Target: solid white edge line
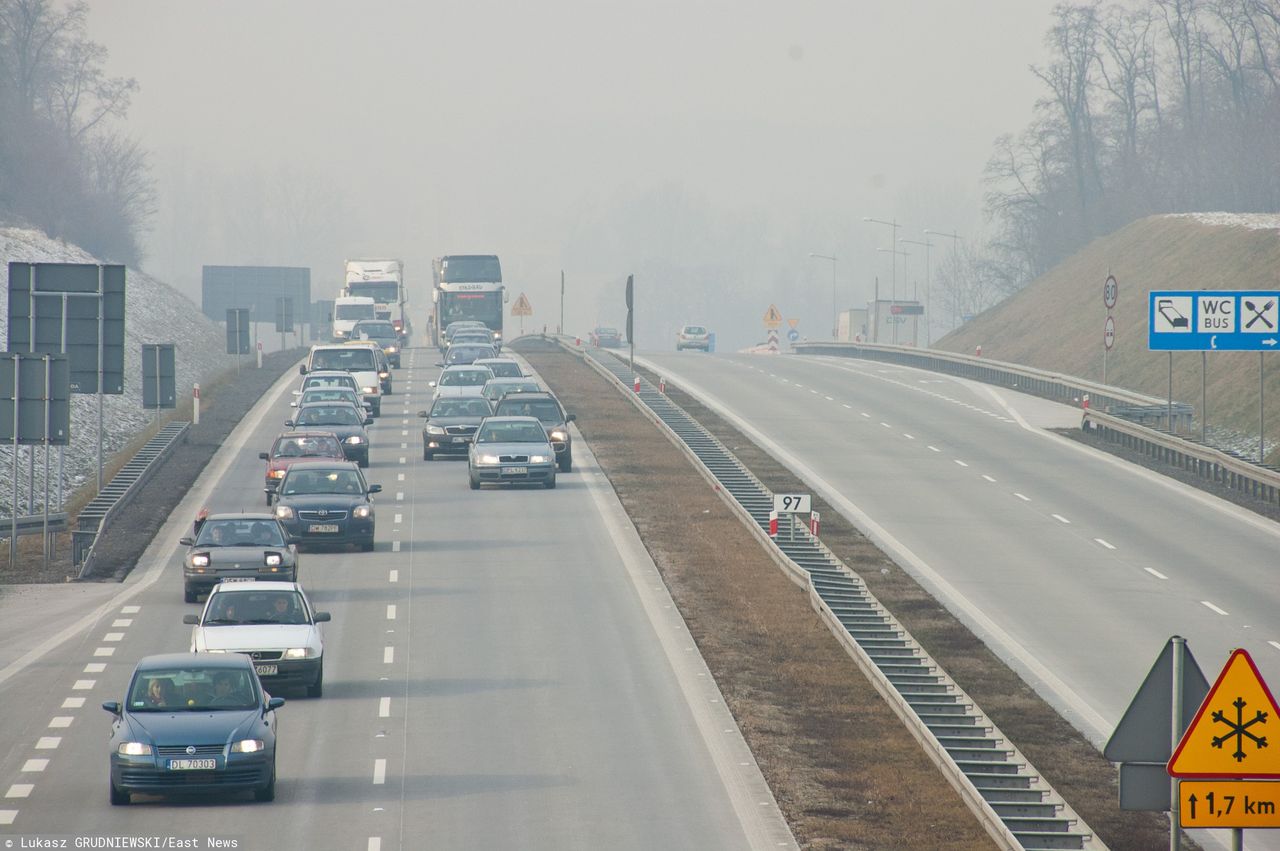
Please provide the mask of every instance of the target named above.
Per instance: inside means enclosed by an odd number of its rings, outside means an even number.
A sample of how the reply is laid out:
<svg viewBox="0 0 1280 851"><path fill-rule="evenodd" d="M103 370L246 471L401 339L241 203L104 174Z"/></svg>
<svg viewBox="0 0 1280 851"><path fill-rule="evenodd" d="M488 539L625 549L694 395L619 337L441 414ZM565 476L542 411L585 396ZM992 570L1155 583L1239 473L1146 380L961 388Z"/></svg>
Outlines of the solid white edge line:
<svg viewBox="0 0 1280 851"><path fill-rule="evenodd" d="M736 414L717 398L673 371L667 370L667 375L707 407L733 425L822 495L827 502L837 508L874 544L887 553L894 561L913 572L934 594L950 604L963 621L983 639L989 639L1002 657L1032 683L1039 682L1057 698L1060 711L1068 715L1095 745L1101 748L1113 730L1113 725L999 624L961 593L930 565L897 539L815 471L759 429ZM637 362L649 369L658 369L651 360L637 357Z"/></svg>

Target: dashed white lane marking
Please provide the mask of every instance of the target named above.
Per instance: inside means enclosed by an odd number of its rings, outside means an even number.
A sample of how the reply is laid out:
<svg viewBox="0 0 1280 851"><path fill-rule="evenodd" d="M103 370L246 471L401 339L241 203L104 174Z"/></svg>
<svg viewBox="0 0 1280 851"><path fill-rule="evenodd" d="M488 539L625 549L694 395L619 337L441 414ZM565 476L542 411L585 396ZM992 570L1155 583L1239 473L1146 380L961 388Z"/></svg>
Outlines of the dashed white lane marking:
<svg viewBox="0 0 1280 851"><path fill-rule="evenodd" d="M72 690L92 690L96 684L96 680L90 679L81 679L75 681L72 686Z"/></svg>
<svg viewBox="0 0 1280 851"><path fill-rule="evenodd" d="M49 759L39 758L26 760L21 769L22 773L34 773L43 772L47 767L49 763Z"/></svg>
<svg viewBox="0 0 1280 851"><path fill-rule="evenodd" d="M380 758L375 760L373 774L373 785L382 785L385 783L386 767L386 759Z"/></svg>
<svg viewBox="0 0 1280 851"><path fill-rule="evenodd" d="M402 523L403 514L397 513L394 516L394 524L398 524Z"/></svg>
<svg viewBox="0 0 1280 851"><path fill-rule="evenodd" d="M1275 648L1275 649L1280 650L1280 642L1272 641L1268 641L1268 645L1269 644Z"/></svg>
<svg viewBox="0 0 1280 851"><path fill-rule="evenodd" d="M397 540L392 542L392 552L401 552L401 542Z"/></svg>
<svg viewBox="0 0 1280 851"><path fill-rule="evenodd" d="M1050 514L1053 518L1064 524L1070 524L1070 521L1066 518L1058 514Z"/></svg>
<svg viewBox="0 0 1280 851"><path fill-rule="evenodd" d="M74 716L55 716L50 721L48 725L49 728L69 728L74 720Z"/></svg>
<svg viewBox="0 0 1280 851"><path fill-rule="evenodd" d="M402 442L400 445L400 449L407 449L407 443Z"/></svg>
<svg viewBox="0 0 1280 851"><path fill-rule="evenodd" d="M107 642L118 642L123 640L124 636L124 632L110 632L105 634L103 640Z"/></svg>
<svg viewBox="0 0 1280 851"><path fill-rule="evenodd" d="M126 628L132 625L133 619L131 618L120 618L114 620L111 625L114 628Z"/></svg>
<svg viewBox="0 0 1280 851"><path fill-rule="evenodd" d="M398 582L398 569L391 569L389 572L389 577L388 581L392 583Z"/></svg>
<svg viewBox="0 0 1280 851"><path fill-rule="evenodd" d="M405 475L404 473L400 473L398 474L397 475L397 481L404 481L405 479Z"/></svg>
<svg viewBox="0 0 1280 851"><path fill-rule="evenodd" d="M848 404L843 404L842 402L842 406L846 409L852 410L852 406Z"/></svg>
<svg viewBox="0 0 1280 851"><path fill-rule="evenodd" d="M391 697L381 697L379 704L379 718L385 718L390 717L390 711Z"/></svg>
<svg viewBox="0 0 1280 851"><path fill-rule="evenodd" d="M1100 538L1094 538L1095 542L1099 544L1109 550L1114 550L1117 548L1105 540Z"/></svg>
<svg viewBox="0 0 1280 851"><path fill-rule="evenodd" d="M996 482L996 479L987 474L983 474L982 477L985 480L992 483Z"/></svg>
<svg viewBox="0 0 1280 851"><path fill-rule="evenodd" d="M408 434L408 430L402 430L401 434L403 435L401 436L407 436Z"/></svg>
<svg viewBox="0 0 1280 851"><path fill-rule="evenodd" d="M885 422L881 421L880 424L883 427L887 428L891 428L893 427L889 424Z"/></svg>
<svg viewBox="0 0 1280 851"><path fill-rule="evenodd" d="M93 656L100 657L112 656L114 653L116 648L112 647L99 647L95 649Z"/></svg>
<svg viewBox="0 0 1280 851"><path fill-rule="evenodd" d="M399 462L400 464L404 464L406 463L406 459L404 456L400 456L402 457L399 457Z"/></svg>
<svg viewBox="0 0 1280 851"><path fill-rule="evenodd" d="M394 620L396 617L396 604L388 604L386 608L386 620Z"/></svg>
<svg viewBox="0 0 1280 851"><path fill-rule="evenodd" d="M961 460L957 459L953 459L956 464L962 467L966 467L970 466L965 462Z"/></svg>
<svg viewBox="0 0 1280 851"><path fill-rule="evenodd" d="M860 412L860 415L865 418L870 418L871 414L864 412Z"/></svg>
<svg viewBox="0 0 1280 851"><path fill-rule="evenodd" d="M61 741L61 737L53 736L47 737L39 737L35 745L35 749L57 749L59 746Z"/></svg>
<svg viewBox="0 0 1280 851"><path fill-rule="evenodd" d="M0 810L0 825L12 825L17 815L18 811L16 810Z"/></svg>
<svg viewBox="0 0 1280 851"><path fill-rule="evenodd" d="M1216 605L1209 601L1200 601L1201 604L1220 615L1227 616L1229 613Z"/></svg>
<svg viewBox="0 0 1280 851"><path fill-rule="evenodd" d="M833 397L829 396L824 396L824 398L828 401L834 401Z"/></svg>
<svg viewBox="0 0 1280 851"><path fill-rule="evenodd" d="M394 661L394 646L386 646L384 649L384 664L392 664Z"/></svg>
<svg viewBox="0 0 1280 851"><path fill-rule="evenodd" d="M122 607L121 612L123 614L137 614L140 610L140 605L127 605Z"/></svg>
<svg viewBox="0 0 1280 851"><path fill-rule="evenodd" d="M404 497L404 492L396 492L395 499L398 501L403 501Z"/></svg>
<svg viewBox="0 0 1280 851"><path fill-rule="evenodd" d="M402 425L408 425L409 421L407 418L406 419L402 419Z"/></svg>
<svg viewBox="0 0 1280 851"><path fill-rule="evenodd" d="M381 838L376 836L368 837L367 851L381 851Z"/></svg>
<svg viewBox="0 0 1280 851"><path fill-rule="evenodd" d="M34 788L34 784L12 784L6 793L4 798L27 798Z"/></svg>
<svg viewBox="0 0 1280 851"><path fill-rule="evenodd" d="M105 669L105 663L87 663L83 671L85 673L102 673Z"/></svg>
<svg viewBox="0 0 1280 851"><path fill-rule="evenodd" d="M914 436L908 433L903 433L902 436L906 439L911 440L915 440Z"/></svg>
<svg viewBox="0 0 1280 851"><path fill-rule="evenodd" d="M1020 493L1016 492L1013 495L1023 501L1030 502L1030 498Z"/></svg>
<svg viewBox="0 0 1280 851"><path fill-rule="evenodd" d="M940 452L942 451L938 448L932 445L928 445L927 448L931 451L936 452Z"/></svg>
<svg viewBox="0 0 1280 851"><path fill-rule="evenodd" d="M66 697L62 703L61 708L68 709L75 709L82 708L85 702L85 698L81 697Z"/></svg>
<svg viewBox="0 0 1280 851"><path fill-rule="evenodd" d="M810 389L810 393L814 395L819 395L818 391L814 389Z"/></svg>
<svg viewBox="0 0 1280 851"><path fill-rule="evenodd" d="M1144 569L1145 571L1159 579L1164 580L1168 580L1168 577L1157 570L1153 568L1148 567Z"/></svg>

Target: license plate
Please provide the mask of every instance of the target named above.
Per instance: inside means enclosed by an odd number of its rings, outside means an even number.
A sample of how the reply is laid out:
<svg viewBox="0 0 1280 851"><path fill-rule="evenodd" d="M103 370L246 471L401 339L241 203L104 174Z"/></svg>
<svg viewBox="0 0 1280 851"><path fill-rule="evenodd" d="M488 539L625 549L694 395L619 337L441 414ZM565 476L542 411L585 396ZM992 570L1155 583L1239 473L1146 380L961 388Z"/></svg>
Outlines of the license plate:
<svg viewBox="0 0 1280 851"><path fill-rule="evenodd" d="M168 770L215 770L217 767L217 759L171 759L168 762Z"/></svg>
<svg viewBox="0 0 1280 851"><path fill-rule="evenodd" d="M527 467L520 466L522 467L503 467L501 471L502 475L526 475L528 471Z"/></svg>
<svg viewBox="0 0 1280 851"><path fill-rule="evenodd" d="M339 526L336 524L310 524L307 531L314 533L335 533L339 532Z"/></svg>
<svg viewBox="0 0 1280 851"><path fill-rule="evenodd" d="M273 676L278 674L278 666L274 664L267 665L255 665L256 673L260 676Z"/></svg>
<svg viewBox="0 0 1280 851"><path fill-rule="evenodd" d="M466 443L470 438L463 436L456 436L452 438L452 443Z"/></svg>

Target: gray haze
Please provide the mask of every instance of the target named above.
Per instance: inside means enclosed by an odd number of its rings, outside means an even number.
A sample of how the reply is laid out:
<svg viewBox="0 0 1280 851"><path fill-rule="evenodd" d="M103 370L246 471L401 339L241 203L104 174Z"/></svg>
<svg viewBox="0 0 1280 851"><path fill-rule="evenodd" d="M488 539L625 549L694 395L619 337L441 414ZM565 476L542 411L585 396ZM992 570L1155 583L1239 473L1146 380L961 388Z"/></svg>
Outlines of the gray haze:
<svg viewBox="0 0 1280 851"><path fill-rule="evenodd" d="M147 270L197 298L201 264L263 263L312 266L313 298L333 297L347 256L397 256L406 260L406 281L429 289L431 257L447 253L499 253L513 291L526 291L536 310L531 325L557 323L559 269L569 276L568 329L622 321L620 282L633 271L641 288L669 271L689 292L683 304L661 312L647 305L637 335L641 345L664 346L680 321L706 322L735 348L762 338L759 318L771 300L815 339L830 334L831 263L807 258L809 252L838 255L840 307L866 301L877 273L887 295L889 229L861 222L863 215L901 221L900 237L920 240L923 227L974 235L982 228L980 178L995 136L1023 128L1040 91L1026 66L1043 60L1042 36L1053 0L787 2L546 0L540 3L295 0L94 0L89 33L111 50L111 72L136 77L141 85L127 125L152 151L160 205L147 242ZM924 273L920 257L907 274L898 269L899 297ZM700 300L697 282L702 273L721 282Z"/></svg>

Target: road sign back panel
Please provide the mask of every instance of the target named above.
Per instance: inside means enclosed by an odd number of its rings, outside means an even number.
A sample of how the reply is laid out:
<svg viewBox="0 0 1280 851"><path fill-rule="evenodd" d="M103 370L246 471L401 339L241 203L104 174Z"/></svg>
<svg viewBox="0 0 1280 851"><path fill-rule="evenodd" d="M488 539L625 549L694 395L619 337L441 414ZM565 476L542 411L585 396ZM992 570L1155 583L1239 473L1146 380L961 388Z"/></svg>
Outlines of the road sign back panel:
<svg viewBox="0 0 1280 851"><path fill-rule="evenodd" d="M1172 752L1171 735L1171 706L1173 698L1174 642L1169 638L1103 749L1104 756L1112 762L1153 763L1167 763ZM1182 681L1183 731L1209 691L1209 684L1188 647L1183 645Z"/></svg>
<svg viewBox="0 0 1280 851"><path fill-rule="evenodd" d="M1274 779L1280 778L1280 736L1274 733L1280 729L1280 710L1247 651L1238 649L1233 652L1184 735L1168 764L1169 775L1176 777L1216 777Z"/></svg>

